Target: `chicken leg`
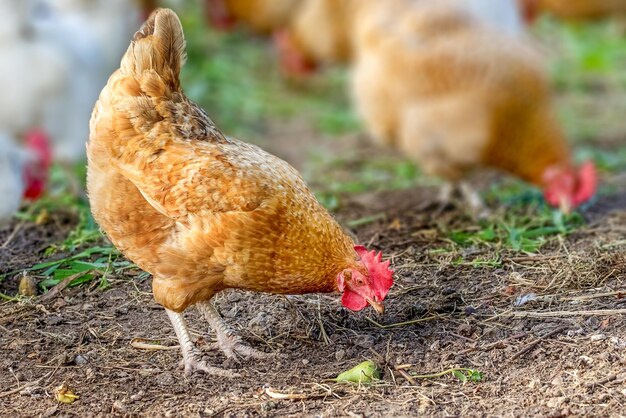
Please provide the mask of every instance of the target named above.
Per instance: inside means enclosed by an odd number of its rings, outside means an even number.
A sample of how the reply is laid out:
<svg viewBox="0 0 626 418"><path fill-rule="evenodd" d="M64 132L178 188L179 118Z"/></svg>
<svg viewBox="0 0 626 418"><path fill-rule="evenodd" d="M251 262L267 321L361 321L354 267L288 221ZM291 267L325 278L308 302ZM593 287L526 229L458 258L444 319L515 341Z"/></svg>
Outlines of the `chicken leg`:
<svg viewBox="0 0 626 418"><path fill-rule="evenodd" d="M166 311L171 321L179 341L183 357L181 364L184 367L185 375L190 375L196 371L201 371L208 374L218 376L230 378L241 377L237 373L207 365L201 358L201 354L192 341L182 314L166 309Z"/></svg>
<svg viewBox="0 0 626 418"><path fill-rule="evenodd" d="M456 183L448 182L443 183L435 201L436 206L435 211L432 216L437 217L448 207L452 205L462 209L466 209L469 214L475 219L480 220L490 217L490 211L485 205L482 199L476 190L467 182L461 181ZM420 209L424 210L427 207L432 207L433 202L431 202L426 206ZM456 198L460 194L460 199Z"/></svg>
<svg viewBox="0 0 626 418"><path fill-rule="evenodd" d="M261 359L271 357L272 354L263 352L255 349L244 344L241 338L226 324L210 301L205 301L195 304L217 335L217 344L228 358L240 357L243 358L254 358Z"/></svg>
<svg viewBox="0 0 626 418"><path fill-rule="evenodd" d="M460 192L462 198L464 202L468 205L470 212L475 219L480 220L484 220L490 216L490 211L486 206L483 200L475 188L465 181L460 181L457 186Z"/></svg>

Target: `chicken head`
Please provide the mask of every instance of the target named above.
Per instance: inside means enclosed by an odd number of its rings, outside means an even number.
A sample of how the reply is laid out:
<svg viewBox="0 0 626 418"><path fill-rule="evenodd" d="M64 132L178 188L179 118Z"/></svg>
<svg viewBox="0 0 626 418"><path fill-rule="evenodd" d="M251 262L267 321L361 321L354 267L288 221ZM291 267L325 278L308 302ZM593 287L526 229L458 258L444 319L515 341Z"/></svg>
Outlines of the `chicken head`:
<svg viewBox="0 0 626 418"><path fill-rule="evenodd" d="M287 30L280 30L274 33L274 42L278 51L281 69L285 75L294 77L296 78L309 75L317 69L317 63L305 55L301 48L299 48L296 41L291 33Z"/></svg>
<svg viewBox="0 0 626 418"><path fill-rule="evenodd" d="M363 246L356 246L355 250L360 258L361 262L365 269L351 268L343 270L337 277L339 291L343 292L342 301L343 306L354 311L360 311L369 304L379 313L384 313L384 307L382 303L393 283L393 270L389 269L389 261L382 262L382 254L374 251L368 252Z"/></svg>
<svg viewBox="0 0 626 418"><path fill-rule="evenodd" d="M230 30L236 23L236 19L230 12L224 0L205 0L205 12L208 20L213 26L215 28L219 30Z"/></svg>
<svg viewBox="0 0 626 418"><path fill-rule="evenodd" d="M576 170L571 168L552 167L545 171L543 178L544 182L544 198L550 205L560 208L561 211L567 214L573 209L590 199L595 193L597 186L597 175L595 167L591 161L587 161Z"/></svg>

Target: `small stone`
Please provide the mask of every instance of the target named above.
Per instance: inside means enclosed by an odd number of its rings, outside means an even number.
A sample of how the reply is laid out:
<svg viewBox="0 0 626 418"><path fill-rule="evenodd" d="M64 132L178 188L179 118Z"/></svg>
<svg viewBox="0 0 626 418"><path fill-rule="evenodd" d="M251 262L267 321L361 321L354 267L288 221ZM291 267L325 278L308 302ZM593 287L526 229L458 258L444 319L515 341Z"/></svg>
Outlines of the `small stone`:
<svg viewBox="0 0 626 418"><path fill-rule="evenodd" d="M139 392L130 396L130 400L134 402L137 401L141 401L139 400L143 399L145 392L143 391L139 391Z"/></svg>
<svg viewBox="0 0 626 418"><path fill-rule="evenodd" d="M346 353L345 350L339 349L341 350L336 351L335 354L335 359L338 361L342 361L345 357Z"/></svg>
<svg viewBox="0 0 626 418"><path fill-rule="evenodd" d="M309 364L309 360L307 359L302 359L302 364L306 366L307 365Z"/></svg>
<svg viewBox="0 0 626 418"><path fill-rule="evenodd" d="M467 306L465 309L465 313L468 317L469 316L476 313L478 311L472 306Z"/></svg>
<svg viewBox="0 0 626 418"><path fill-rule="evenodd" d="M583 365L589 366L589 367L593 365L594 361L591 357L585 355L581 355L579 358L579 359Z"/></svg>
<svg viewBox="0 0 626 418"><path fill-rule="evenodd" d="M165 372L160 374L155 378L157 383L158 384L162 386L167 386L171 385L175 383L175 379L173 375L169 372Z"/></svg>
<svg viewBox="0 0 626 418"><path fill-rule="evenodd" d="M90 303L84 303L82 306L82 310L88 312L93 310L94 309L94 305Z"/></svg>
<svg viewBox="0 0 626 418"><path fill-rule="evenodd" d="M601 341L606 339L606 335L602 334L594 334L596 335L592 335L590 338L591 341Z"/></svg>
<svg viewBox="0 0 626 418"><path fill-rule="evenodd" d="M121 400L117 400L113 402L112 408L115 410L123 413L127 411L127 408Z"/></svg>
<svg viewBox="0 0 626 418"><path fill-rule="evenodd" d="M63 318L60 316L52 315L45 318L44 321L47 325L51 325L53 326L58 325L64 322Z"/></svg>
<svg viewBox="0 0 626 418"><path fill-rule="evenodd" d="M74 359L74 364L79 365L87 364L88 360L85 356L78 354Z"/></svg>
<svg viewBox="0 0 626 418"><path fill-rule="evenodd" d="M34 278L30 275L24 274L20 280L18 291L19 295L24 296L30 297L35 296L38 294L37 284Z"/></svg>
<svg viewBox="0 0 626 418"><path fill-rule="evenodd" d="M549 399L546 405L550 408L557 408L561 405L562 405L565 399L565 397L557 397Z"/></svg>

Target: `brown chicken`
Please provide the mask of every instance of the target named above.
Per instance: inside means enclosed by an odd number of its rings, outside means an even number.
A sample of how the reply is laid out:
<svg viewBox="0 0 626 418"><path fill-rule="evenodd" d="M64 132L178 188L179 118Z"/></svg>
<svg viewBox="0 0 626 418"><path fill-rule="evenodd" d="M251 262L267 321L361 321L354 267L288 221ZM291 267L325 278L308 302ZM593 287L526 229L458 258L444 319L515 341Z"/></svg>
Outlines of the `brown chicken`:
<svg viewBox="0 0 626 418"><path fill-rule="evenodd" d="M354 55L355 29L362 11L372 5L377 8L378 0L306 0L298 10L292 15L284 29L278 32L278 46L281 53L281 64L287 74L298 74L302 68L313 69L320 63L346 63L351 61ZM484 24L495 26L508 32L523 32L522 5L520 0L454 0ZM402 12L406 4L406 0L386 0L384 8L388 8L386 13ZM425 0L409 0L416 4Z"/></svg>
<svg viewBox="0 0 626 418"><path fill-rule="evenodd" d="M184 61L185 45L181 24L176 14L167 8L155 12L136 34L117 71L110 78L93 110L88 147L88 191L94 217L116 247L143 269L153 275L153 291L156 301L165 307L180 341L186 374L198 370L226 376L233 374L204 364L190 337L181 313L191 305L198 307L217 334L218 342L226 355L261 356L265 354L246 346L224 323L210 301L215 293L228 288L283 294L300 294L318 292L343 292L342 305L353 310L361 310L369 304L379 312L383 311L382 302L393 282L389 262L381 262L381 256L356 245L317 201L297 172L285 162L254 146L223 135L202 109L185 97L180 86L179 73Z"/></svg>
<svg viewBox="0 0 626 418"><path fill-rule="evenodd" d="M280 56L281 66L284 72L289 75L303 75L313 70L321 63L345 63L351 59L353 50L352 45L352 28L359 8L373 0L305 0L299 9L292 16L283 29L276 31L276 40ZM388 1L392 4L394 0Z"/></svg>
<svg viewBox="0 0 626 418"><path fill-rule="evenodd" d="M555 116L541 58L523 37L510 35L482 23L457 1L417 2L399 0L394 8L382 2L361 11L356 30L356 60L353 77L353 94L359 113L370 132L382 143L394 145L419 164L427 174L441 177L452 183L460 183L470 171L482 167L490 167L508 172L542 188L547 202L566 211L589 199L595 191L596 181L593 165L586 162L579 170L573 165L568 144ZM483 211L480 199L466 184L462 184L461 191L476 215Z"/></svg>
<svg viewBox="0 0 626 418"><path fill-rule="evenodd" d="M240 22L256 33L268 35L273 33L275 29L285 25L300 5L304 0L204 0L205 9L208 19L215 28L222 29L227 29L236 23Z"/></svg>

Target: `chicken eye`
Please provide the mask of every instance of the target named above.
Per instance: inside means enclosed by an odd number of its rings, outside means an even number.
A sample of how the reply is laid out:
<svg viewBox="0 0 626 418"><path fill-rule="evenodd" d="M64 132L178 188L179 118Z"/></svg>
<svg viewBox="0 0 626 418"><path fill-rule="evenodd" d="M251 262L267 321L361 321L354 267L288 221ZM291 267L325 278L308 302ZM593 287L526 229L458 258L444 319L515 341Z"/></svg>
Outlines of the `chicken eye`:
<svg viewBox="0 0 626 418"><path fill-rule="evenodd" d="M362 278L358 277L357 279L356 277L356 284L360 286L364 285L364 282Z"/></svg>

